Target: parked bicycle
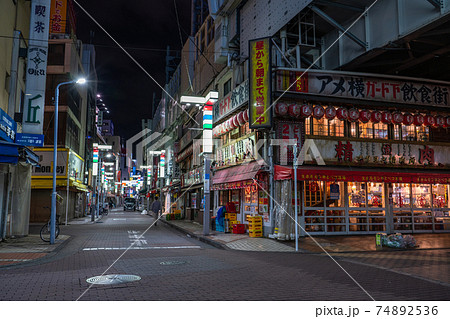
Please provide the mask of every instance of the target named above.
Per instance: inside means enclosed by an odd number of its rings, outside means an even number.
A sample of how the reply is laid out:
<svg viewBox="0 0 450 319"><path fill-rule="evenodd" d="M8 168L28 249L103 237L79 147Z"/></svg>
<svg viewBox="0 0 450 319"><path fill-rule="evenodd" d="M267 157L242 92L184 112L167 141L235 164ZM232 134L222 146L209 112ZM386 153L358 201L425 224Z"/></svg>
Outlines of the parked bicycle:
<svg viewBox="0 0 450 319"><path fill-rule="evenodd" d="M45 242L50 242L51 228L51 217L46 224L41 228L40 233L40 238ZM60 215L56 215L55 232L55 239L59 236L60 230L59 223ZM46 208L51 209L48 207L43 207Z"/></svg>

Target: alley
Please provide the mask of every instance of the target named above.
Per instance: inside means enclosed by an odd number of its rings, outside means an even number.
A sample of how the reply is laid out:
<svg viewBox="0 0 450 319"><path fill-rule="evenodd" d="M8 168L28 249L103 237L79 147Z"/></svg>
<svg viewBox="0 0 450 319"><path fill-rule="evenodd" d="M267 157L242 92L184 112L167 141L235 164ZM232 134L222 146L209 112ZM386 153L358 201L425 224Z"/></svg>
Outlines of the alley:
<svg viewBox="0 0 450 319"><path fill-rule="evenodd" d="M358 263L339 260L340 265L366 290L367 294L334 262L328 257L311 254L300 254L289 252L251 252L219 249L189 237L159 222L157 226L150 227L154 221L152 217L135 212L125 212L116 209L99 222L91 224L73 224L62 228L62 232L71 237L59 251L30 265L26 263L0 268L0 300L337 300L370 300L369 294L376 300L436 300L449 299L450 287L448 283L439 283ZM118 274L139 276L141 280L110 285L91 285L85 280L101 275ZM445 259L442 265L443 277L448 276L448 265ZM342 256L351 259L351 255Z"/></svg>

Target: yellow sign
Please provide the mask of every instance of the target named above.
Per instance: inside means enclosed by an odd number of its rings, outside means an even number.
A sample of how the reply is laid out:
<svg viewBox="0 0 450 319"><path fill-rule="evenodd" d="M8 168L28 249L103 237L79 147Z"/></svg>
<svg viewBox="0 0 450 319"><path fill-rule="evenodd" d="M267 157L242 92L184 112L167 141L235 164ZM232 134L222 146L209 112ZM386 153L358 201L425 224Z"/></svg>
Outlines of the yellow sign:
<svg viewBox="0 0 450 319"><path fill-rule="evenodd" d="M249 75L250 79L249 84L249 125L251 129L260 128L270 128L272 125L272 110L270 109L271 103L271 67L270 60L271 45L270 38L263 38L249 41L250 47L250 71Z"/></svg>
<svg viewBox="0 0 450 319"><path fill-rule="evenodd" d="M51 3L50 26L50 33L66 33L67 17L67 0L52 0Z"/></svg>

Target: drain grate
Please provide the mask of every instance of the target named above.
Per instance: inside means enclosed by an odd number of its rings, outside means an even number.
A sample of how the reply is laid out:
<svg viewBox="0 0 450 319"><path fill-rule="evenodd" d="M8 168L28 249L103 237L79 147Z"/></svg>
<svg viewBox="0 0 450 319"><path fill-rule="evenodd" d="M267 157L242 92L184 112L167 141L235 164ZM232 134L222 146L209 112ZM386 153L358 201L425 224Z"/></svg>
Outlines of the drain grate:
<svg viewBox="0 0 450 319"><path fill-rule="evenodd" d="M132 275L110 274L112 275L107 275L92 277L87 279L86 281L91 284L106 285L122 284L125 283L141 280L141 277L134 275L133 275Z"/></svg>
<svg viewBox="0 0 450 319"><path fill-rule="evenodd" d="M184 261L166 261L159 263L162 265L178 265L185 264L188 262Z"/></svg>

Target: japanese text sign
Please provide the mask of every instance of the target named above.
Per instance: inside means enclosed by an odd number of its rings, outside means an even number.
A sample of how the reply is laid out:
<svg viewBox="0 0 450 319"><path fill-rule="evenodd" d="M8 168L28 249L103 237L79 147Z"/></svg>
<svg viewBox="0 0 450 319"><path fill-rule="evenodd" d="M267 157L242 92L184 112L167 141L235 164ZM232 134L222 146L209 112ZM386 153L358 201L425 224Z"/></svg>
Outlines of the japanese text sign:
<svg viewBox="0 0 450 319"><path fill-rule="evenodd" d="M372 74L352 73L334 71L330 71L326 73L313 70L306 72L298 71L278 70L276 76L277 82L276 86L278 91L286 91L317 95L331 96L351 99L374 100L384 102L446 107L450 105L450 83L425 80L421 79L394 77L378 77Z"/></svg>
<svg viewBox="0 0 450 319"><path fill-rule="evenodd" d="M16 123L9 115L0 108L0 138L6 141L10 142L14 142L16 133L16 128L17 124Z"/></svg>
<svg viewBox="0 0 450 319"><path fill-rule="evenodd" d="M262 128L270 128L272 125L272 111L270 110L271 102L271 45L270 38L263 38L249 41L250 62L249 63L249 125L251 129Z"/></svg>
<svg viewBox="0 0 450 319"><path fill-rule="evenodd" d="M51 3L50 24L50 28L49 32L52 33L65 33L66 25L67 4L67 0L52 0Z"/></svg>
<svg viewBox="0 0 450 319"><path fill-rule="evenodd" d="M248 79L238 86L221 100L214 104L214 117L213 121L216 122L220 120L229 114L233 111L241 106L248 101L249 93L249 84Z"/></svg>
<svg viewBox="0 0 450 319"><path fill-rule="evenodd" d="M43 134L43 122L45 102L46 74L47 64L48 42L50 11L50 0L33 0L31 4L30 31L28 53L28 60L26 72L26 90L24 107L23 126L23 133Z"/></svg>

